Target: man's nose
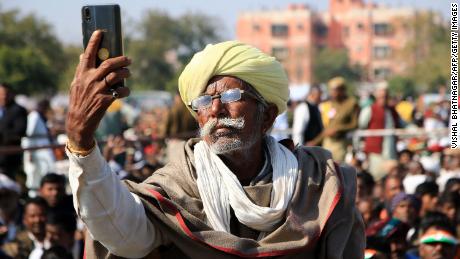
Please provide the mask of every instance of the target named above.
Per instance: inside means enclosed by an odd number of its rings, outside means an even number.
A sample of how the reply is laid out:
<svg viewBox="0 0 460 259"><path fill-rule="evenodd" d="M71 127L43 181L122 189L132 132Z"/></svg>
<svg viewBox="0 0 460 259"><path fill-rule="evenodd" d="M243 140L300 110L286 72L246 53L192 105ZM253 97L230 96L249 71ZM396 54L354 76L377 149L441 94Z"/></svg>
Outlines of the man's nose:
<svg viewBox="0 0 460 259"><path fill-rule="evenodd" d="M209 111L211 116L217 118L224 114L225 114L226 110L225 109L225 104L222 103L220 99L221 98L216 98L211 101L211 106Z"/></svg>
<svg viewBox="0 0 460 259"><path fill-rule="evenodd" d="M442 251L443 247L442 243L435 243L434 245L434 249L433 249L436 253L440 253Z"/></svg>

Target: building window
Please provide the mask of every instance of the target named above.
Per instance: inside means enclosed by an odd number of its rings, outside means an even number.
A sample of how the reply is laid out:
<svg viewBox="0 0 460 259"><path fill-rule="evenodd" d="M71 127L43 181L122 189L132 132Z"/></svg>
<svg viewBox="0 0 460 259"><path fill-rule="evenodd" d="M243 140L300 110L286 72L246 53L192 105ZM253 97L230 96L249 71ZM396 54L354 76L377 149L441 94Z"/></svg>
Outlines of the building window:
<svg viewBox="0 0 460 259"><path fill-rule="evenodd" d="M374 35L379 36L388 36L391 32L391 26L389 24L385 23L377 23L373 25L374 33Z"/></svg>
<svg viewBox="0 0 460 259"><path fill-rule="evenodd" d="M388 46L374 46L373 49L373 54L374 58L379 59L383 59L387 58L391 56L391 48Z"/></svg>
<svg viewBox="0 0 460 259"><path fill-rule="evenodd" d="M276 58L281 61L286 59L287 58L289 53L288 54L288 49L284 47L273 47L272 50L272 55Z"/></svg>
<svg viewBox="0 0 460 259"><path fill-rule="evenodd" d="M358 23L357 26L358 29L360 30L364 30L364 25L362 23Z"/></svg>
<svg viewBox="0 0 460 259"><path fill-rule="evenodd" d="M389 78L389 77L391 73L390 69L386 68L378 68L374 69L374 76L376 80L383 80Z"/></svg>
<svg viewBox="0 0 460 259"><path fill-rule="evenodd" d="M328 33L328 28L323 23L319 22L315 22L313 25L313 30L316 36L321 37L326 37Z"/></svg>
<svg viewBox="0 0 460 259"><path fill-rule="evenodd" d="M252 26L253 30L254 31L260 31L260 26L257 24L253 24L253 28Z"/></svg>
<svg viewBox="0 0 460 259"><path fill-rule="evenodd" d="M284 37L288 36L288 26L284 24L273 24L271 27L272 32L272 36L275 37Z"/></svg>
<svg viewBox="0 0 460 259"><path fill-rule="evenodd" d="M343 33L344 37L348 37L349 35L349 27L347 26L346 25L343 29Z"/></svg>
<svg viewBox="0 0 460 259"><path fill-rule="evenodd" d="M316 45L316 48L318 52L326 48L327 47L326 44L322 43L320 43Z"/></svg>
<svg viewBox="0 0 460 259"><path fill-rule="evenodd" d="M304 28L303 24L298 23L300 24L297 25L297 29L300 31L303 31L304 29Z"/></svg>
<svg viewBox="0 0 460 259"><path fill-rule="evenodd" d="M411 30L410 29L411 27L409 23L407 22L403 22L402 26L405 31Z"/></svg>

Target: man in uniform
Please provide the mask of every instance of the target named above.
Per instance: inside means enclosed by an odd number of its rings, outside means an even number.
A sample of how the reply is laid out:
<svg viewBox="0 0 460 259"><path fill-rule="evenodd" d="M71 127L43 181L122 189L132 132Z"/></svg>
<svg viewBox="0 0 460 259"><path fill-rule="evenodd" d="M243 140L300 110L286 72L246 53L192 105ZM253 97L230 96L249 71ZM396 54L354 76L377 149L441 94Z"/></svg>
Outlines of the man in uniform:
<svg viewBox="0 0 460 259"><path fill-rule="evenodd" d="M330 100L320 104L320 109L322 116L322 120L324 124L324 130L316 138L309 142L310 145L321 145L332 153L333 159L340 162L344 161L348 145L351 141L347 138L347 134L358 127L358 117L359 109L356 99L347 95L347 88L345 79L341 77L335 77L328 82Z"/></svg>

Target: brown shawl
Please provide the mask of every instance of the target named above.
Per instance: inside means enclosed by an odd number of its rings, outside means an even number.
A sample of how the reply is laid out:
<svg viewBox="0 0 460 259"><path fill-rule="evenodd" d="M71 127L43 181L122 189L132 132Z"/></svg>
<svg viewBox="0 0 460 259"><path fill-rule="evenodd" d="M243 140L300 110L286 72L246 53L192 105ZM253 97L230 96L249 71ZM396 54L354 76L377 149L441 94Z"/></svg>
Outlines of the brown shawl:
<svg viewBox="0 0 460 259"><path fill-rule="evenodd" d="M208 258L263 257L280 256L284 258L363 258L365 245L364 228L361 216L355 207L356 177L354 170L348 167L340 167L333 163L330 153L324 149L312 147L299 147L293 151L299 162L299 174L294 195L286 213L286 219L273 231L259 241L255 238L244 238L232 234L212 230L206 223L206 218L196 183L196 175L194 165L193 145L198 141L194 139L184 144L184 149L178 150L176 159L157 171L143 183L125 182L130 191L140 196L149 218L162 235L162 245L144 258ZM258 183L253 186L243 186L249 197L260 206L269 206L272 183ZM86 258L118 258L108 252L99 242L88 239L85 249Z"/></svg>

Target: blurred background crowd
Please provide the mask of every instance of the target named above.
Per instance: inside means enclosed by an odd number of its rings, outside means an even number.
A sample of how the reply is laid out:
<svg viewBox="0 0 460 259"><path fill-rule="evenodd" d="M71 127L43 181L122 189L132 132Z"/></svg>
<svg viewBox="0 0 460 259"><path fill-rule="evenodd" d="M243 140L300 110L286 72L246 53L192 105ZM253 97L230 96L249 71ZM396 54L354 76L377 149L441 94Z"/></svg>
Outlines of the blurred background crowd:
<svg viewBox="0 0 460 259"><path fill-rule="evenodd" d="M317 12L304 5L290 5L287 9L244 12L238 17L237 38L253 44L277 57L285 66L292 85L288 110L277 118L270 134L278 140L289 138L297 145L320 146L330 150L335 160L355 167L358 173L357 182L356 205L365 222L367 242L366 258L459 258L458 239L460 235L460 150L450 149L450 94L448 84L448 23L436 12L416 10L412 13L400 7L383 7L363 1L331 0L328 12ZM67 93L81 47L62 44L52 32L49 24L33 15L23 15L17 10L4 10L0 3L0 258L83 258L84 226L75 213L67 179L68 161L64 151ZM190 13L174 18L163 11L148 10L137 25L126 25L125 51L133 58L132 77L127 83L134 90L129 98L115 101L109 108L97 132L97 141L114 174L120 178L140 182L146 179L173 156L177 142L196 136L198 127L175 90L178 75L192 54L210 42L222 41L217 18L197 13ZM252 39L265 31L264 23L256 24L257 17L272 17L276 12L286 19L304 19L303 14L308 12L308 23L267 24L270 37L288 39L294 30L311 32L316 45L290 50L289 44L266 49L266 43ZM368 26L378 45L371 48L370 63L360 61L363 57L355 53L357 44L349 39L364 34ZM339 12L345 13L338 21L344 21L338 37L333 17ZM359 17L361 11L372 15L361 21L347 18L348 11ZM400 47L399 28L413 32ZM327 19L321 16L332 15Z"/></svg>
<svg viewBox="0 0 460 259"><path fill-rule="evenodd" d="M450 109L448 96L442 90L428 103L424 103L424 94L414 100L400 99L391 93L385 83L378 83L371 95L359 99L347 93L347 81L337 76L324 85L311 87L304 100L290 102L289 111L279 116L270 134L279 140L291 137L296 145L323 146L331 151L335 160L354 166L358 173L357 183L356 204L364 219L367 229L369 250L385 254L395 253L400 256L407 252L418 253L415 249L419 246L419 237L431 227L422 224L439 224L432 227L446 231L456 240L460 203L460 150L451 149L448 127ZM10 253L11 249L27 253L38 247L45 248L56 244L64 247L75 256L81 255L81 242L83 227L77 220L67 184L68 161L62 148L66 140L64 129L65 106L60 106L56 99L35 101L31 99L14 98L11 88L6 84L0 84L0 100L2 129L0 133L2 141L0 160L0 236L4 252ZM197 125L178 95L170 94L164 106L145 109L134 105L127 100L116 100L110 107L97 132L97 139L103 153L113 171L119 178L141 182L167 162L169 156L174 156L175 144L182 140L197 136ZM21 235L30 232L22 237L42 244L24 244ZM18 101L25 106L35 108L27 111Z"/></svg>

